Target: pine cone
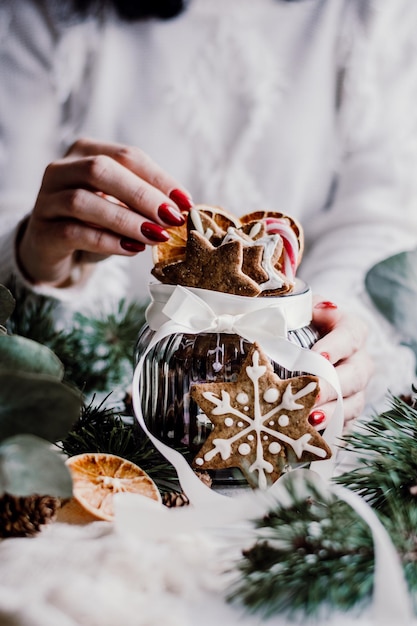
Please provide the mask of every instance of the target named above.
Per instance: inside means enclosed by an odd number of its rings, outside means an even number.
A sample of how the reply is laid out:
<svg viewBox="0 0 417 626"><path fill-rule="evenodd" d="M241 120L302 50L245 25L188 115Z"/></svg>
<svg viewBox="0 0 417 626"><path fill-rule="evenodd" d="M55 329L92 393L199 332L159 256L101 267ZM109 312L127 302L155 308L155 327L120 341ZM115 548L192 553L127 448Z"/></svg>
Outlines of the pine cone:
<svg viewBox="0 0 417 626"><path fill-rule="evenodd" d="M189 500L184 492L177 492L167 492L162 495L162 503L169 508L179 507L183 506L187 506L189 504Z"/></svg>
<svg viewBox="0 0 417 626"><path fill-rule="evenodd" d="M194 470L199 479L208 487L211 488L212 484L212 478L210 474L206 471Z"/></svg>
<svg viewBox="0 0 417 626"><path fill-rule="evenodd" d="M60 505L59 499L54 497L34 495L28 496L16 496L6 493L0 496L0 537L26 537L36 535L41 529L42 525L49 523L53 520Z"/></svg>
<svg viewBox="0 0 417 626"><path fill-rule="evenodd" d="M162 495L162 503L166 506L170 508L182 506L185 506L189 504L189 500L184 492L177 492L167 492ZM212 479L209 473L205 471L195 471L195 473L198 477L207 487L211 488L212 484Z"/></svg>

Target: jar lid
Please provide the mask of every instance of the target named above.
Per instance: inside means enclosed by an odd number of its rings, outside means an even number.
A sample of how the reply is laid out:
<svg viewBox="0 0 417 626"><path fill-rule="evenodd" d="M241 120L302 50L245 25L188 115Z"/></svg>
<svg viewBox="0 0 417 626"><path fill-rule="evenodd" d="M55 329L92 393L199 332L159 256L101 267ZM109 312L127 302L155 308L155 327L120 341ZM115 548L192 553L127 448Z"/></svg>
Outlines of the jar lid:
<svg viewBox="0 0 417 626"><path fill-rule="evenodd" d="M279 308L286 320L288 330L295 330L309 325L312 318L312 295L310 287L303 281L297 278L293 292L284 295L271 297L248 297L197 288L185 287L179 288L185 292L189 291L196 297L204 301L216 315L238 315L271 308ZM179 287L175 285L170 285L159 283L151 283L149 287L151 296L151 301L146 312L146 320L152 330L158 330L168 319L163 310L172 295Z"/></svg>

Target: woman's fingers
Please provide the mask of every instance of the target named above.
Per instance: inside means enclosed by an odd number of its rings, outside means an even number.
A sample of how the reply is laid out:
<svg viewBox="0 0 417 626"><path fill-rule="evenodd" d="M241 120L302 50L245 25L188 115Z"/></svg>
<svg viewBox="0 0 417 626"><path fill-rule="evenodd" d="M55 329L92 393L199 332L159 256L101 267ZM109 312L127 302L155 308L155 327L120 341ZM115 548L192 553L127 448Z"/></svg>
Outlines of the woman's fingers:
<svg viewBox="0 0 417 626"><path fill-rule="evenodd" d="M368 331L366 323L360 318L352 314L346 314L341 311L334 304L324 301L319 301L313 308L313 323L320 332L321 337L312 348L313 351L324 353L331 363L336 364L340 361L349 357L364 346L367 336Z"/></svg>
<svg viewBox="0 0 417 626"><path fill-rule="evenodd" d="M95 206L97 213L96 225L103 226L99 207L104 205L98 198L112 200L111 205L120 207L124 209L115 214L116 218L123 220L122 214L129 210L134 214L140 215L155 223L170 226L178 226L184 223L184 218L176 204L160 191L106 155L100 155L71 161L61 160L50 164L45 173L42 189L42 194L55 194L63 190L68 190L67 202L59 205L44 204L52 218L56 212L73 215L80 220L81 212L85 207L86 191L96 192L97 198ZM89 206L94 207L93 197L89 198Z"/></svg>
<svg viewBox="0 0 417 626"><path fill-rule="evenodd" d="M78 261L82 260L86 260L86 253L92 253L88 260L99 260L98 257L105 258L113 254L131 256L145 249L146 243L135 238L122 237L108 230L100 228L75 220L60 221L52 221L44 230L45 240L54 240L57 242L55 258L64 257L75 250L78 250L77 257ZM54 248L52 244L50 248L51 253Z"/></svg>
<svg viewBox="0 0 417 626"><path fill-rule="evenodd" d="M368 353L364 350L360 350L344 361L339 362L336 368L336 372L339 380L343 398L346 398L359 392L364 390L367 386L374 370L374 364ZM320 404L336 399L336 392L332 385L321 379L320 382L320 393L319 400Z"/></svg>
<svg viewBox="0 0 417 626"><path fill-rule="evenodd" d="M342 362L335 368L340 382L341 392L343 400L344 418L345 423L360 416L365 406L365 390L374 370L374 363L365 350L361 350ZM312 425L321 430L325 428L332 416L335 409L337 396L336 391L328 382L320 378L320 393L309 420Z"/></svg>
<svg viewBox="0 0 417 626"><path fill-rule="evenodd" d="M168 240L169 234L162 226L120 204L113 202L106 197L79 187L78 189L65 189L64 191L48 194L44 202L41 194L37 202L43 202L45 208L42 214L42 219L48 222L58 221L57 229L58 233L63 224L68 223L65 231L61 228L65 234L65 244L73 246L73 249L91 249L83 247L83 242L76 239L81 224L100 231L106 230L119 238L133 239L148 244L152 244ZM110 253L118 253L114 250Z"/></svg>
<svg viewBox="0 0 417 626"><path fill-rule="evenodd" d="M315 297L313 312L313 322L322 336L311 349L320 353L334 365L339 379L344 407L344 418L346 422L359 416L363 410L365 403L365 391L374 370L374 365L365 348L368 330L364 321L355 315L344 313L332 302ZM309 422L321 429L327 424L333 413L337 396L334 388L324 380L320 380L320 394L315 408Z"/></svg>
<svg viewBox="0 0 417 626"><path fill-rule="evenodd" d="M109 157L134 174L152 187L162 192L165 196L165 202L170 198L180 210L187 211L191 208L192 204L191 195L178 182L175 178L166 172L138 147L119 144L98 142L85 138L79 140L72 145L67 154L68 156L81 157L107 156Z"/></svg>
<svg viewBox="0 0 417 626"><path fill-rule="evenodd" d="M343 399L344 414L344 421L345 425L349 422L359 417L363 412L365 405L365 394L364 390ZM332 401L316 406L311 413L309 419L310 424L314 426L318 430L323 430L332 418L336 407L336 401Z"/></svg>

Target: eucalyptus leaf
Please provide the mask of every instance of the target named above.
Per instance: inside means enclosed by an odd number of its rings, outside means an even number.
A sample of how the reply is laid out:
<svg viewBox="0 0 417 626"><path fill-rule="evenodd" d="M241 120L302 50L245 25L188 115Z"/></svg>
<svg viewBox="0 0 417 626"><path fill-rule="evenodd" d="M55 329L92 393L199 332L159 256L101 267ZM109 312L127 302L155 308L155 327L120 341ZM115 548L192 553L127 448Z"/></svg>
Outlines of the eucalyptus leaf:
<svg viewBox="0 0 417 626"><path fill-rule="evenodd" d="M44 375L28 374L20 372L8 372L0 370L0 441L19 434L31 434L47 440L53 442L63 439L68 433L71 427L79 417L82 399L80 393L61 382L55 378Z"/></svg>
<svg viewBox="0 0 417 626"><path fill-rule="evenodd" d="M61 381L64 374L64 368L61 362L53 351L37 342L27 338L16 335L0 335L0 370L17 371L22 371L30 373L43 373L55 377Z"/></svg>
<svg viewBox="0 0 417 626"><path fill-rule="evenodd" d="M5 286L0 284L0 324L3 326L10 316L13 311L15 307L15 300L11 293Z"/></svg>
<svg viewBox="0 0 417 626"><path fill-rule="evenodd" d="M3 441L0 445L0 492L6 492L17 496L46 495L64 498L72 497L72 482L71 475L65 463L65 458L62 454L52 448L50 443L32 435L19 435Z"/></svg>
<svg viewBox="0 0 417 626"><path fill-rule="evenodd" d="M371 298L377 308L401 333L405 341L417 352L417 249L397 254L375 265L368 273L365 280L366 287Z"/></svg>

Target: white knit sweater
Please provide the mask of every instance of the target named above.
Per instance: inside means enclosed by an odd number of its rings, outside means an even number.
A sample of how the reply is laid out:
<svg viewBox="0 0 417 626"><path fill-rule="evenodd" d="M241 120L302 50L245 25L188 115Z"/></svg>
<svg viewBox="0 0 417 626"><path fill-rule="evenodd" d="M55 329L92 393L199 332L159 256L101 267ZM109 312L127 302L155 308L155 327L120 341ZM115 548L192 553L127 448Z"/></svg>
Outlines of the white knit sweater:
<svg viewBox="0 0 417 626"><path fill-rule="evenodd" d="M318 293L366 316L371 326L370 349L377 361L377 372L369 392L373 403L389 388L395 393L408 390L415 368L410 350L399 346L399 337L375 311L364 293L363 275L373 264L391 254L417 245L415 170L417 143L415 104L417 94L416 45L417 3L411 0L192 0L186 12L174 20L123 23L109 12L86 21L66 20L62 7L53 9L51 0L5 0L0 7L0 283L13 273L23 282L14 259L13 245L16 223L32 208L45 166L81 135L139 145L191 191L195 201L220 205L242 215L255 209L274 209L294 215L305 226L306 250L300 273ZM146 299L151 256L145 252L133 260L111 259L100 264L86 287L63 290L38 290L58 296L76 309L128 294Z"/></svg>

